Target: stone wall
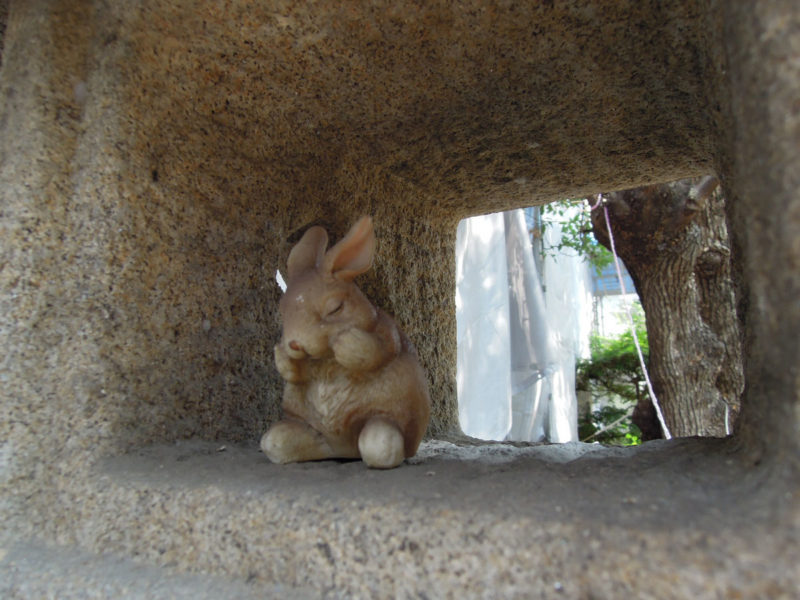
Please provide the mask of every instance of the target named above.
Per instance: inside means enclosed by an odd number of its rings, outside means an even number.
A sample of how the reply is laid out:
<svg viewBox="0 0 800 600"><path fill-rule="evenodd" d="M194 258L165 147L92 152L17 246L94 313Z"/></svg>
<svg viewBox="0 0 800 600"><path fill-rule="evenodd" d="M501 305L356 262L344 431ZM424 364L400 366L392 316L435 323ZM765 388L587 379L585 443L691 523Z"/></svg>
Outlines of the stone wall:
<svg viewBox="0 0 800 600"><path fill-rule="evenodd" d="M4 163L9 283L9 348L31 343L41 361L34 368L52 376L51 365L59 364L58 380L42 388L80 409L80 418L103 424L113 446L189 436L244 438L253 436L275 415L279 386L269 355L277 335L275 270L283 265L288 249L308 225L320 222L338 236L359 214L374 213L380 244L377 268L364 286L408 328L429 368L436 411L433 433L454 428L453 234L457 220L468 215L710 170L713 160L703 74L710 66L700 52L699 7L681 2L657 10L636 1L600 11L590 3L521 7L432 5L424 9L376 3L361 6L236 3L222 11L215 3L177 2L117 6L54 2L12 5L3 78L8 159Z"/></svg>
<svg viewBox="0 0 800 600"><path fill-rule="evenodd" d="M800 290L800 162L798 13L792 2L643 1L597 2L582 0L547 3L249 2L142 1L138 2L9 1L0 74L0 346L2 498L14 513L51 515L58 490L44 482L81 479L99 458L149 444L185 439L252 441L278 416L281 385L270 356L279 332L275 270L284 266L289 248L310 224L324 224L336 239L362 213L374 215L379 243L376 269L363 278L363 288L404 325L428 369L434 406L429 436L457 433L455 386L454 238L457 221L465 216L717 171L731 200L731 231L741 266L738 276L740 306L746 326L747 389L738 441L753 462L765 459L785 478L796 481L798 463Z"/></svg>

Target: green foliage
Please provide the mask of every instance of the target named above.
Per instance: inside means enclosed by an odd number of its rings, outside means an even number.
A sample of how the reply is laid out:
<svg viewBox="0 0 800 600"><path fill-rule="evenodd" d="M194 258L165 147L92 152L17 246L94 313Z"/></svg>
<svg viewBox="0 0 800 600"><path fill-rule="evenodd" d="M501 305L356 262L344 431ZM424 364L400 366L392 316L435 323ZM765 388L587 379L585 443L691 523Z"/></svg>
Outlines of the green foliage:
<svg viewBox="0 0 800 600"><path fill-rule="evenodd" d="M561 230L561 239L557 245L544 247L544 253L556 259L558 254L568 250L584 257L595 269L598 274L608 265L613 263L613 255L594 238L590 216L590 205L584 200L572 200L568 199L547 204L542 207L543 223L543 231L547 226L548 222L560 224Z"/></svg>
<svg viewBox="0 0 800 600"><path fill-rule="evenodd" d="M582 440L588 439L614 445L633 445L641 442L641 430L629 420L632 410L647 391L632 334L629 330L614 338L591 337L591 359L578 362L576 385L577 389L592 392L592 406L601 406L587 415L582 415L579 421L579 435ZM634 312L634 322L638 341L646 360L648 353L648 345L643 313L639 304Z"/></svg>
<svg viewBox="0 0 800 600"><path fill-rule="evenodd" d="M641 443L641 432L637 426L630 421L631 406L623 406L606 405L592 412L589 418L581 419L579 423L579 439L599 442L604 444L622 446L637 445Z"/></svg>

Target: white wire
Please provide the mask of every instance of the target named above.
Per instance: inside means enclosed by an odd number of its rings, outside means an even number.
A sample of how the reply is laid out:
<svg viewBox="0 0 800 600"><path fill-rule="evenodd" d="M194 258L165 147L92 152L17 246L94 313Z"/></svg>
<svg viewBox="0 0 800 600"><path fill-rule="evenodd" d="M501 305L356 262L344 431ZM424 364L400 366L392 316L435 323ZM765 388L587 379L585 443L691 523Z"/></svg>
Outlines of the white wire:
<svg viewBox="0 0 800 600"><path fill-rule="evenodd" d="M629 320L633 339L644 376L648 392L654 407L663 432L666 439L671 439L672 436L665 421L659 404L652 386L635 329L635 325L629 303L625 303L626 312ZM607 206L603 201L602 205L612 253L621 291L624 296L627 293L625 288L618 256L615 249L615 244L612 231ZM598 193L598 201L591 209L598 207L601 203L602 195Z"/></svg>
<svg viewBox="0 0 800 600"><path fill-rule="evenodd" d="M730 423L730 408L729 404L725 401L725 426L726 436L730 436L731 434Z"/></svg>

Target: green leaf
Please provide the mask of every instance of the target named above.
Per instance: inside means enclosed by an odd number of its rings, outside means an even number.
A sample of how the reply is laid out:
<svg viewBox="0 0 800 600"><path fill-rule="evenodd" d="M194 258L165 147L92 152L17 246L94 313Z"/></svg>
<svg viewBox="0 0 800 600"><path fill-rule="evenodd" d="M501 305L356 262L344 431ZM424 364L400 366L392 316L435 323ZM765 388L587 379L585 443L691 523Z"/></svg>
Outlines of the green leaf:
<svg viewBox="0 0 800 600"><path fill-rule="evenodd" d="M592 230L589 204L584 199L568 199L550 203L542 207L542 215L547 217L546 221L560 224L562 235L558 245L543 247L544 254L557 260L558 255L568 251L584 258L592 265L598 274L607 266L613 263L613 255L595 239ZM578 206L582 209L576 213L570 210Z"/></svg>

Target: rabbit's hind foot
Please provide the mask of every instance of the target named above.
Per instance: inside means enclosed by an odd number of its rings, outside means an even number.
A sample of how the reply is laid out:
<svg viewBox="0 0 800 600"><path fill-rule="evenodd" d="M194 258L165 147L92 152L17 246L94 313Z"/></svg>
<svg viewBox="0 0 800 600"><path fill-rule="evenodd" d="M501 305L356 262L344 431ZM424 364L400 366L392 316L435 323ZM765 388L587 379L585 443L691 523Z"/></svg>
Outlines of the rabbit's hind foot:
<svg viewBox="0 0 800 600"><path fill-rule="evenodd" d="M404 461L404 440L401 431L393 422L381 417L373 417L364 426L359 435L358 442L358 448L362 459L369 467L383 469L394 468Z"/></svg>
<svg viewBox="0 0 800 600"><path fill-rule="evenodd" d="M320 433L302 421L292 420L283 420L273 424L270 428L262 437L260 445L262 450L271 462L281 464L314 460L322 460L342 456L335 452Z"/></svg>

